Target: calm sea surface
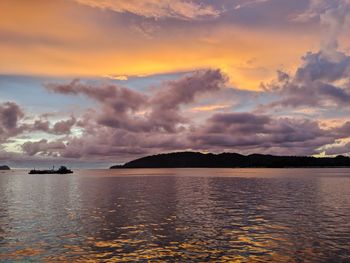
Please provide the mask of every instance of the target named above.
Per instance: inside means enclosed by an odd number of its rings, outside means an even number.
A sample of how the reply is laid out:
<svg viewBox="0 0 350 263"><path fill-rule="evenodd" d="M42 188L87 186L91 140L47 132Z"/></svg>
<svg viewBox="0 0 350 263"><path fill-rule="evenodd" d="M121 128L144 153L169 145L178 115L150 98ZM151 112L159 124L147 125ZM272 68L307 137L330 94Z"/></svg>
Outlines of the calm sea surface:
<svg viewBox="0 0 350 263"><path fill-rule="evenodd" d="M25 170L0 172L0 262L20 261L25 262L90 262L262 262L350 262L350 169L138 169L134 170L80 170L71 175L27 175Z"/></svg>

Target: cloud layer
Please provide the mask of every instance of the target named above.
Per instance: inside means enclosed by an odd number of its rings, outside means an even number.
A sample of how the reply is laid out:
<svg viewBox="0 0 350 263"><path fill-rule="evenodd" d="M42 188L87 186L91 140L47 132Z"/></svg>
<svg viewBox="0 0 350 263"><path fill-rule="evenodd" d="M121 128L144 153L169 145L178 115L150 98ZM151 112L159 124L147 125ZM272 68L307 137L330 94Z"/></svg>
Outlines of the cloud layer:
<svg viewBox="0 0 350 263"><path fill-rule="evenodd" d="M227 151L235 151L243 153L265 153L285 155L305 155L343 153L349 145L339 145L339 142L347 139L350 130L349 121L329 127L320 120L312 120L308 118L279 116L268 111L276 106L277 101L280 105L297 107L303 105L314 107L323 107L326 99L346 104L346 96L331 95L314 85L305 86L305 90L298 87L301 92L289 91L294 87L290 84L305 79L309 82L333 81L344 75L346 66L338 67L332 71L326 70L322 71L320 65L316 70L307 63L296 72L292 80L288 74L280 72L278 80L283 86L257 94L263 97L273 92L279 100L264 105L264 112L254 111L235 112L228 108L215 108L208 112L199 112L191 110L216 99L234 101L240 98L240 92L228 86L228 77L219 70L201 70L187 74L176 80L166 81L151 89L143 92L113 84L91 84L76 80L66 83L51 83L46 85L46 89L53 94L69 96L82 96L94 102L83 114L77 117L73 116L57 121L49 120L47 115L29 117L17 104L8 102L0 105L1 139L5 142L17 136L38 132L50 135L48 139L30 140L20 145L21 151L29 157L35 156L84 160L125 161L142 155L181 150L193 150L218 152ZM315 61L321 65L329 65L320 59L309 59L311 65ZM286 103L286 98L291 100L298 96L294 103ZM311 91L313 96L305 95ZM258 95L253 93L249 96L255 97ZM345 57L342 61L347 61ZM202 114L200 118L197 114Z"/></svg>
<svg viewBox="0 0 350 263"><path fill-rule="evenodd" d="M158 87L154 87L148 94L116 85L91 85L75 80L67 84L53 83L47 85L47 89L52 92L65 95L84 96L96 102L99 107L90 109L77 120L73 118L54 124L49 129L45 122L36 122L35 128L43 131L60 134L55 128L62 126L67 135L63 140L50 141L44 140L22 144L22 149L29 155L37 154L67 158L94 158L126 160L136 156L167 151L185 150L189 149L204 151L236 151L246 153L260 152L287 155L309 155L321 153L323 146L334 144L338 140L347 138L348 123L334 127L326 127L320 122L303 118L281 117L266 113L250 112L231 112L221 108L200 120L189 118L192 106L215 97L231 94L237 96L237 92L227 93L233 89L227 87L228 79L220 70L203 70L191 73L177 80L164 82ZM73 125L80 128L83 132L79 137L69 133ZM333 80L337 74L326 71L329 75L320 74L327 80ZM290 77L281 72L279 81L289 81ZM320 105L308 100L301 102L299 98L298 102L311 106ZM296 78L301 78L305 75L311 75L298 70ZM320 90L313 90L317 96L324 96ZM296 92L288 94L284 91L282 96L295 96ZM318 75L314 77L320 79Z"/></svg>

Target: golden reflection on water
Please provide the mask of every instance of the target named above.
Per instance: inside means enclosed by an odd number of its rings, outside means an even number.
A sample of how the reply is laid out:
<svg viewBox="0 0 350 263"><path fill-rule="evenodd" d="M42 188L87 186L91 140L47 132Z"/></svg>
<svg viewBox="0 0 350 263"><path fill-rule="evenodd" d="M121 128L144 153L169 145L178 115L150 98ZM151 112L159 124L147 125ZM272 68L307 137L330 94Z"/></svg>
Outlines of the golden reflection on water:
<svg viewBox="0 0 350 263"><path fill-rule="evenodd" d="M73 257L75 262L94 262L98 261L109 262L136 262L140 261L155 262L167 262L171 258L180 258L187 261L206 261L215 260L215 262L256 262L290 260L288 257L270 251L265 248L271 248L278 247L278 242L286 242L286 240L280 238L275 239L269 235L256 234L238 235L237 231L231 231L227 230L223 232L223 238L230 240L227 244L231 249L222 250L208 247L209 244L205 241L171 242L168 245L160 246L154 242L167 236L154 234L151 238L151 243L149 240L137 239L137 235L132 239L122 238L108 241L104 240L97 240L93 237L85 237L84 246L64 244L63 247L66 251L64 254L47 256L42 259L46 262L70 262ZM2 259L20 260L26 257L36 256L41 254L45 254L45 250L36 248L27 248L23 249L19 249L12 253L0 255ZM151 224L149 225L141 224L119 227L123 230L129 230L128 235L132 236L144 232L146 228L151 227L156 232L161 229L158 224ZM77 238L76 234L72 233L60 236L63 240L67 240ZM91 247L107 249L111 252L97 252L91 253L90 249ZM262 253L260 256L252 255L243 256L239 254L248 252L254 254ZM244 231L258 231L258 228L250 228L244 227ZM136 247L132 252L125 252L125 247ZM42 247L46 245L41 242L32 247ZM177 228L179 232L185 231L189 228ZM18 243L13 246L24 245ZM170 217L174 220L176 217ZM264 240L260 242L256 240Z"/></svg>
<svg viewBox="0 0 350 263"><path fill-rule="evenodd" d="M313 262L326 261L336 256L340 259L346 259L349 251L350 235L350 226L347 220L350 216L350 178L342 174L335 177L307 177L311 170L305 175L272 178L258 174L246 176L246 170L242 173L240 178L227 176L232 170L218 170L224 177L199 175L209 170L198 170L172 171L172 176L125 176L126 171L122 171L123 177L114 177L109 174L106 178L97 178L91 175L59 178L35 177L27 177L19 176L7 179L0 184L0 247L0 261L83 262L265 262Z"/></svg>

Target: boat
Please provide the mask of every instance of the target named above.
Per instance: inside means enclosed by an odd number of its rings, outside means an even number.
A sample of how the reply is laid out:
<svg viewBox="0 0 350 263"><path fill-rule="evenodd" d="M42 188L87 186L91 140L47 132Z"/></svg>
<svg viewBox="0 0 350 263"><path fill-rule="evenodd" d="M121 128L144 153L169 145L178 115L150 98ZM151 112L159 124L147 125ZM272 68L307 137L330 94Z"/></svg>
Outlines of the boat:
<svg viewBox="0 0 350 263"><path fill-rule="evenodd" d="M53 166L53 169L49 170L35 170L37 169L30 170L29 174L69 174L73 173L73 171L64 166L61 166L59 169L55 170Z"/></svg>
<svg viewBox="0 0 350 263"><path fill-rule="evenodd" d="M10 167L6 165L0 165L0 170L10 170Z"/></svg>

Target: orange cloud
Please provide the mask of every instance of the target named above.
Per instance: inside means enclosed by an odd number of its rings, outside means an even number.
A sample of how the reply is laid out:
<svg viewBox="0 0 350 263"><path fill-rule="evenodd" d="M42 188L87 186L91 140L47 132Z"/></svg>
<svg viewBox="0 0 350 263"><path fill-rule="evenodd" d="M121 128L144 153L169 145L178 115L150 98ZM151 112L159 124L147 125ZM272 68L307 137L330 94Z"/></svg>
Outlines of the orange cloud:
<svg viewBox="0 0 350 263"><path fill-rule="evenodd" d="M122 13L127 12L146 17L159 18L167 17L171 17L183 19L197 19L203 17L215 17L219 15L221 11L215 10L211 5L201 5L191 1L175 0L161 0L163 1L155 0L130 0L126 1L120 0L74 0L77 2L88 6L95 7L103 9L108 9L113 11Z"/></svg>
<svg viewBox="0 0 350 263"><path fill-rule="evenodd" d="M213 111L217 110L224 109L230 106L231 105L221 104L215 104L211 105L199 106L192 108L192 111Z"/></svg>
<svg viewBox="0 0 350 263"><path fill-rule="evenodd" d="M151 20L146 25L153 28L146 35L136 30L143 21L138 22L133 18L123 17L117 12L104 12L98 8L90 8L72 1L45 1L41 0L25 1L2 0L0 4L1 21L0 26L0 72L4 74L24 74L66 76L116 76L147 75L185 71L206 68L219 68L229 75L231 84L243 89L259 89L260 81L269 81L275 74L276 69L290 69L299 63L300 56L308 50L319 47L317 33L311 34L307 31L285 31L278 29L251 28L217 20L214 24L207 21L182 21L174 22ZM129 1L98 1L100 4L114 3L114 8L124 12L138 13L142 9L145 17L168 16L160 1L146 1ZM198 14L209 14L211 9L204 5L193 6L186 8L183 1L171 1L168 7L178 16L195 19ZM78 0L94 5L97 1ZM155 3L145 8L141 5L151 2ZM203 11L195 12L190 8L196 8Z"/></svg>

